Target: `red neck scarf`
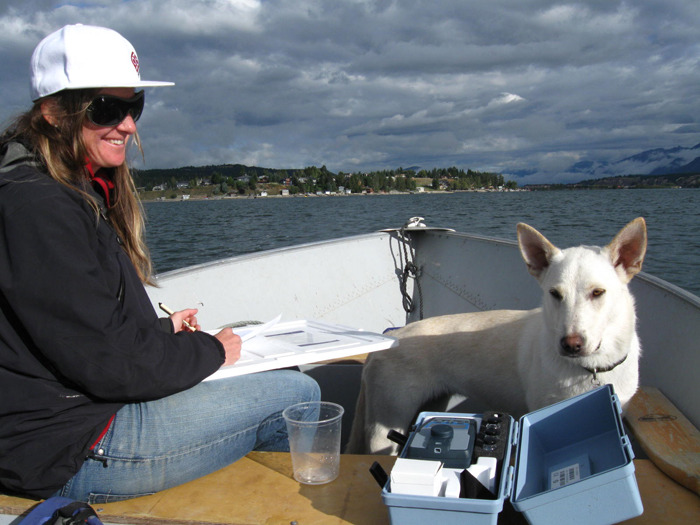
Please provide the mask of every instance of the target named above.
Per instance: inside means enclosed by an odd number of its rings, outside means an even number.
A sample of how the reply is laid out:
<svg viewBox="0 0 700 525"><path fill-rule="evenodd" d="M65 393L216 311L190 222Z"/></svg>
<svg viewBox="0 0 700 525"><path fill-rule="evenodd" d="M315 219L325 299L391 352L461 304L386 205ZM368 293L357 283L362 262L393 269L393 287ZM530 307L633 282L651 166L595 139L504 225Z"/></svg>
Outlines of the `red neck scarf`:
<svg viewBox="0 0 700 525"><path fill-rule="evenodd" d="M87 158L86 170L87 168L91 183L96 192L103 197L105 204L108 209L111 208L115 199L115 194L116 188L111 178L99 176L97 174L100 170L95 171L91 161Z"/></svg>

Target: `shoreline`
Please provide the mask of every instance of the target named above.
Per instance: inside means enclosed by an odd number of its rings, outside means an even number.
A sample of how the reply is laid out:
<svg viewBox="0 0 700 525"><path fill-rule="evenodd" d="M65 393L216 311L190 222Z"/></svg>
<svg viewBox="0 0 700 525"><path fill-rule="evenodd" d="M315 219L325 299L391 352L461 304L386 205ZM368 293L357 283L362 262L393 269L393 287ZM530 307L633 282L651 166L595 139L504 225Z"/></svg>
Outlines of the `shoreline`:
<svg viewBox="0 0 700 525"><path fill-rule="evenodd" d="M283 195L279 194L269 195L235 195L217 196L184 194L180 193L173 197L160 196L156 197L146 197L139 195L140 202L176 202L199 201L228 200L280 199L295 198L332 198L355 197L393 196L398 195L443 195L461 193L520 193L532 191L527 189L516 189L514 190L459 190L447 191L439 190L403 192L369 193L358 193L308 194ZM182 197L188 195L185 199Z"/></svg>
<svg viewBox="0 0 700 525"><path fill-rule="evenodd" d="M502 193L523 193L557 191L597 191L624 190L693 190L699 188L669 187L619 188L597 187L566 187L564 188L534 189L530 188L505 189L501 190L491 189L465 190L436 190L401 192L396 191L379 193L356 193L308 194L283 195L279 194L265 195L212 195L204 194L200 195L194 194L178 193L174 196L158 196L144 195L144 193L156 193L154 192L138 192L139 200L144 203L159 202L215 201L224 200L238 200L308 198L333 198L356 197L372 197L406 195L444 195L464 193L481 193L485 194Z"/></svg>

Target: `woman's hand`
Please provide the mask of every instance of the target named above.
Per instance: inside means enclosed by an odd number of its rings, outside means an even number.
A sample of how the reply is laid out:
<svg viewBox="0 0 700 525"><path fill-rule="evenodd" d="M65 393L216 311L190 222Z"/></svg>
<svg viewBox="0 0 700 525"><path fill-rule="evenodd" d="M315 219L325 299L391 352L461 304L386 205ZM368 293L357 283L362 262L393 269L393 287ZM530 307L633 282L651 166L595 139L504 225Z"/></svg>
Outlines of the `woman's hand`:
<svg viewBox="0 0 700 525"><path fill-rule="evenodd" d="M175 334L181 331L190 331L201 330L201 326L197 322L195 315L198 313L198 309L188 309L175 312L169 316L173 325Z"/></svg>
<svg viewBox="0 0 700 525"><path fill-rule="evenodd" d="M241 339L238 335L234 334L231 328L225 328L214 336L221 342L224 347L226 357L222 366L234 364L239 359L242 345ZM176 312L169 316L174 328L174 332L201 330L201 326L197 322L195 315L198 313L198 309L188 309Z"/></svg>
<svg viewBox="0 0 700 525"><path fill-rule="evenodd" d="M226 355L225 363L221 366L233 365L240 357L242 342L240 336L234 334L231 328L225 328L214 336L223 344Z"/></svg>

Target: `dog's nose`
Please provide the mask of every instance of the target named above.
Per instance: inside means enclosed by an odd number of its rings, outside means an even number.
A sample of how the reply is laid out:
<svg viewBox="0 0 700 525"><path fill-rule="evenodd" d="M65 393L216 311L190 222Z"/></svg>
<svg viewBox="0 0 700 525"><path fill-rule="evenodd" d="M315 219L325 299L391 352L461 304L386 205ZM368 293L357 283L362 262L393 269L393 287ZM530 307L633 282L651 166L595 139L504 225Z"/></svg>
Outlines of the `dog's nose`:
<svg viewBox="0 0 700 525"><path fill-rule="evenodd" d="M564 337L560 340L560 344L564 352L570 355L576 355L580 353L583 347L584 343L583 337L579 334L572 334Z"/></svg>

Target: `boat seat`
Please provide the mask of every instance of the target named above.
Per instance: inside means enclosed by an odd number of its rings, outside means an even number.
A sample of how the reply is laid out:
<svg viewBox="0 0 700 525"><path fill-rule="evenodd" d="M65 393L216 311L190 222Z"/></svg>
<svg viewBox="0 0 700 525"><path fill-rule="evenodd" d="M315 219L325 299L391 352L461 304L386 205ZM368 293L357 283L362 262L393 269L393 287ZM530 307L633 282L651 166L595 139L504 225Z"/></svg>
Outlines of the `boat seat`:
<svg viewBox="0 0 700 525"><path fill-rule="evenodd" d="M641 387L626 407L624 417L626 425L641 448L660 470L682 485L700 495L700 432L675 406L661 391L652 387Z"/></svg>
<svg viewBox="0 0 700 525"><path fill-rule="evenodd" d="M238 525L271 524L327 525L353 523L372 525L388 525L388 512L382 502L379 487L368 471L375 459L388 471L396 458L389 456L369 456L341 455L340 477L330 484L314 486L302 485L293 480L290 453L253 452L237 462L207 476L156 494L124 501L93 506L104 523L163 524L234 524ZM37 504L36 500L0 495L0 524L12 523L12 516L24 515Z"/></svg>
<svg viewBox="0 0 700 525"><path fill-rule="evenodd" d="M95 509L105 523L184 525L218 524L237 525L333 525L338 524L389 525L388 512L381 499L381 491L369 472L369 467L377 460L388 473L396 458L392 456L341 455L340 477L329 484L314 486L301 485L293 479L290 454L286 453L252 452L237 462L207 476L153 495L120 502L95 505ZM635 459L635 473L644 508L642 515L627 522L632 524L683 523L700 523L700 497L697 493L699 448L698 431L656 388L641 388L627 407L625 421L633 434L652 460ZM36 500L0 495L0 525L7 525L15 522L37 504ZM524 519L506 503L498 524L524 523ZM670 474L664 474L656 464Z"/></svg>
<svg viewBox="0 0 700 525"><path fill-rule="evenodd" d="M396 458L392 456L341 455L340 477L332 483L315 486L301 485L292 479L291 462L289 453L253 452L236 463L207 476L153 495L120 502L93 506L106 524L114 523L180 525L224 524L231 525L342 525L346 524L369 525L389 525L388 511L382 502L380 489L367 470L376 459L388 472ZM676 483L654 466L650 460L635 460L635 472L644 507L643 515L626 522L638 525L665 523L700 523L700 497ZM26 514L37 502L29 499L0 495L0 524L10 524L19 516ZM498 524L525 523L507 503Z"/></svg>

